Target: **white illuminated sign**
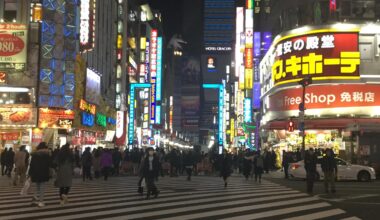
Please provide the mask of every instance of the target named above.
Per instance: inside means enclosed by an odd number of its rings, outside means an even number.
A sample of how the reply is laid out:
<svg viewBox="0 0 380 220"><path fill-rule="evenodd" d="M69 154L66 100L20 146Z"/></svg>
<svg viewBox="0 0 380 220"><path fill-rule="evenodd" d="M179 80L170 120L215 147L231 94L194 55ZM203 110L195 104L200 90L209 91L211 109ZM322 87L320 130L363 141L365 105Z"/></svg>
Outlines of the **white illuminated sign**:
<svg viewBox="0 0 380 220"><path fill-rule="evenodd" d="M117 138L121 138L123 136L124 132L124 112L122 111L117 111L116 124L116 136Z"/></svg>
<svg viewBox="0 0 380 220"><path fill-rule="evenodd" d="M81 0L80 13L80 43L83 45L85 45L89 43L90 33L90 1L92 0Z"/></svg>

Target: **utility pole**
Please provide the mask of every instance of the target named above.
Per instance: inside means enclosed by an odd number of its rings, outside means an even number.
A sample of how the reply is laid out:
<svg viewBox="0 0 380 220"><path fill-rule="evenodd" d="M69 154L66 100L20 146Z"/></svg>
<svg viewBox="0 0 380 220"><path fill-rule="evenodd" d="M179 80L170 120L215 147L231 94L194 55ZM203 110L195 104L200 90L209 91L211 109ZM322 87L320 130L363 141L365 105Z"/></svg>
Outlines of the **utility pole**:
<svg viewBox="0 0 380 220"><path fill-rule="evenodd" d="M304 157L305 153L305 124L304 119L306 107L305 109L305 99L306 87L312 84L312 78L309 76L308 76L306 77L300 81L299 82L300 85L302 85L302 101L299 105L299 122L298 126L300 133L300 134L302 137L302 147L301 151L302 153L302 157Z"/></svg>

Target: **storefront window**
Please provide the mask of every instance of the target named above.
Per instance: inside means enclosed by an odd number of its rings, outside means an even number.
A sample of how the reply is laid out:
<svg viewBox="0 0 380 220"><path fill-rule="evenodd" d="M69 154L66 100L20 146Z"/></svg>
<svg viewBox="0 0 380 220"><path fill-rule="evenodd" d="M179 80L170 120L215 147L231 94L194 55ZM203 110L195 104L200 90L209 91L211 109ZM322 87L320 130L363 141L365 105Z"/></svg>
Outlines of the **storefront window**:
<svg viewBox="0 0 380 220"><path fill-rule="evenodd" d="M4 3L4 17L3 15L4 22L16 22L17 16L17 6L18 0L5 0Z"/></svg>
<svg viewBox="0 0 380 220"><path fill-rule="evenodd" d="M31 100L30 93L26 92L0 92L0 104L10 105L15 104L30 104Z"/></svg>

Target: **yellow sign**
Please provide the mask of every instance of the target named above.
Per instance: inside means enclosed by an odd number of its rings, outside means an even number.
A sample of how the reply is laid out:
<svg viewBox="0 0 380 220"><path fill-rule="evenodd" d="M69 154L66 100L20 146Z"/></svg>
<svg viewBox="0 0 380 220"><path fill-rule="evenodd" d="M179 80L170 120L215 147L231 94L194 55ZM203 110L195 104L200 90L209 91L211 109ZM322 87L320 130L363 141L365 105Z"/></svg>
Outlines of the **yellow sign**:
<svg viewBox="0 0 380 220"><path fill-rule="evenodd" d="M253 87L253 69L245 69L245 89L252 89Z"/></svg>

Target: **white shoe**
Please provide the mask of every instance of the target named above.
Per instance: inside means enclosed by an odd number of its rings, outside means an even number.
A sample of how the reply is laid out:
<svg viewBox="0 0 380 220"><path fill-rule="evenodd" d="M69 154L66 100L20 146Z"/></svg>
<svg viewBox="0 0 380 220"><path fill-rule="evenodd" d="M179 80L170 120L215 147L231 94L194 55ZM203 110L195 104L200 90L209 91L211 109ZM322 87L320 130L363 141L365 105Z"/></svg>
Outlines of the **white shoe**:
<svg viewBox="0 0 380 220"><path fill-rule="evenodd" d="M39 202L38 205L38 207L45 207L45 204L43 202Z"/></svg>

